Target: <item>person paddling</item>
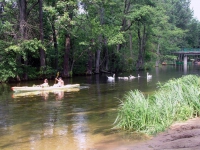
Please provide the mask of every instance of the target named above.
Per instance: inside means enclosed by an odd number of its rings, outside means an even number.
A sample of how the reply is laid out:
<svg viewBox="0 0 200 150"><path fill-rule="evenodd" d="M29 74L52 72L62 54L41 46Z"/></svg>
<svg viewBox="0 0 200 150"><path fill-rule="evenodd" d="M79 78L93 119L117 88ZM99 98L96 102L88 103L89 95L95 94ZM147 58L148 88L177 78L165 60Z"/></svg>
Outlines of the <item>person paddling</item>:
<svg viewBox="0 0 200 150"><path fill-rule="evenodd" d="M53 85L54 86L55 86L59 87L64 86L64 82L60 76L57 80L57 78L54 79L59 82L58 83Z"/></svg>
<svg viewBox="0 0 200 150"><path fill-rule="evenodd" d="M46 79L44 79L44 83L39 86L43 87L49 87L48 80Z"/></svg>

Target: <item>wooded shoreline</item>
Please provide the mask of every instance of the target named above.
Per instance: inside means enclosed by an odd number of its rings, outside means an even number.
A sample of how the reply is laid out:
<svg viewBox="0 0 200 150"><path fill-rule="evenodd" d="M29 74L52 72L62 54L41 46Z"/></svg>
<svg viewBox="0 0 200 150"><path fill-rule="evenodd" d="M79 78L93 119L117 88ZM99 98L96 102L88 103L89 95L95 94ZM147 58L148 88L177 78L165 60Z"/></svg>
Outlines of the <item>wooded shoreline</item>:
<svg viewBox="0 0 200 150"><path fill-rule="evenodd" d="M1 49L0 54L0 82L30 80L45 78L51 78L59 71L63 78L73 77L75 75L87 75L98 74L102 72L111 73L127 72L150 69L151 67L158 66L164 61L168 64L172 64L176 58L172 53L183 48L200 48L200 22L193 17L193 13L190 7L190 1L186 0L166 1L149 0L139 1L118 1L114 0L106 1L98 0L94 1L84 0L67 0L18 0L8 1L0 1L0 45Z"/></svg>

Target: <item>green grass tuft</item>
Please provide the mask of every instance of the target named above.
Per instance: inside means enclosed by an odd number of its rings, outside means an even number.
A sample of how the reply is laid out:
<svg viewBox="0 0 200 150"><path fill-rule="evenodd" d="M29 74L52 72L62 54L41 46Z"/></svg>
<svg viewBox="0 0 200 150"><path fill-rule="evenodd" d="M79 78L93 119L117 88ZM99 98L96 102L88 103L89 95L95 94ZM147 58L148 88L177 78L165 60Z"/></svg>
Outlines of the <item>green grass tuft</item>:
<svg viewBox="0 0 200 150"><path fill-rule="evenodd" d="M164 84L158 83L159 90L152 95L145 97L142 92L137 90L128 92L124 97L125 100L121 102L118 111L118 115L115 121L115 127L127 130L142 132L149 134L153 134L164 130L171 125L174 121L186 120L195 116L198 116L200 111L200 80L198 76L192 75L188 75L182 77L178 79L172 79L165 83Z"/></svg>

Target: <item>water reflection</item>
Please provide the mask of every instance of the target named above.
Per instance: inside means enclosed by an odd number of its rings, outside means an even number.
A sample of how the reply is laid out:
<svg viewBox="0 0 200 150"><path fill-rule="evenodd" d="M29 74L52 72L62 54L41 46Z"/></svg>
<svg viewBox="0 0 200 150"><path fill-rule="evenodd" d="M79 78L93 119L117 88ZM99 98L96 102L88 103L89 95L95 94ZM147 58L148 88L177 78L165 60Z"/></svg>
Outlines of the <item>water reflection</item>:
<svg viewBox="0 0 200 150"><path fill-rule="evenodd" d="M77 144L78 149L86 149L87 147L87 141L91 141L90 140L87 136L88 127L87 126L88 123L86 117L87 119L87 115L83 113L78 113L73 117L74 123L72 125L73 136L75 141L76 144L77 142ZM83 112L86 110L84 110L80 108L79 111Z"/></svg>
<svg viewBox="0 0 200 150"><path fill-rule="evenodd" d="M42 99L47 100L49 96L49 92L47 91L42 92L40 95L44 98Z"/></svg>
<svg viewBox="0 0 200 150"><path fill-rule="evenodd" d="M25 92L15 92L12 94L12 98L17 98L26 97L30 97L41 96L44 100L48 100L48 98L50 93L54 93L56 97L56 100L60 100L63 99L65 91L67 93L73 92L77 92L80 91L80 88L73 88L71 89L62 90L46 91L41 91Z"/></svg>
<svg viewBox="0 0 200 150"><path fill-rule="evenodd" d="M147 83L152 81L152 78L147 78Z"/></svg>
<svg viewBox="0 0 200 150"><path fill-rule="evenodd" d="M184 67L184 73L186 76L187 72L187 69L189 65L185 64L183 65Z"/></svg>
<svg viewBox="0 0 200 150"><path fill-rule="evenodd" d="M55 91L54 93L56 96L56 100L62 100L64 96L64 91Z"/></svg>

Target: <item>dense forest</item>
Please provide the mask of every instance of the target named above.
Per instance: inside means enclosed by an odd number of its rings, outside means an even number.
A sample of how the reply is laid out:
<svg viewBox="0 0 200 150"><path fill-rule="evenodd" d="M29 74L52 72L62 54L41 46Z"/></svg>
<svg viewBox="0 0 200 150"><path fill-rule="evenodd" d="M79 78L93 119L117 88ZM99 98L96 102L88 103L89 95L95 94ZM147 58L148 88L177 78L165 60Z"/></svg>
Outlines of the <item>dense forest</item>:
<svg viewBox="0 0 200 150"><path fill-rule="evenodd" d="M185 47L190 48L200 48L200 22L193 17L193 12L190 8L190 0L94 0L1 0L0 3L0 64L0 82L29 80L55 77L58 71L63 78L71 77L75 75L90 75L105 72L114 73L147 69L153 66L158 66L164 59L175 59L171 53Z"/></svg>

